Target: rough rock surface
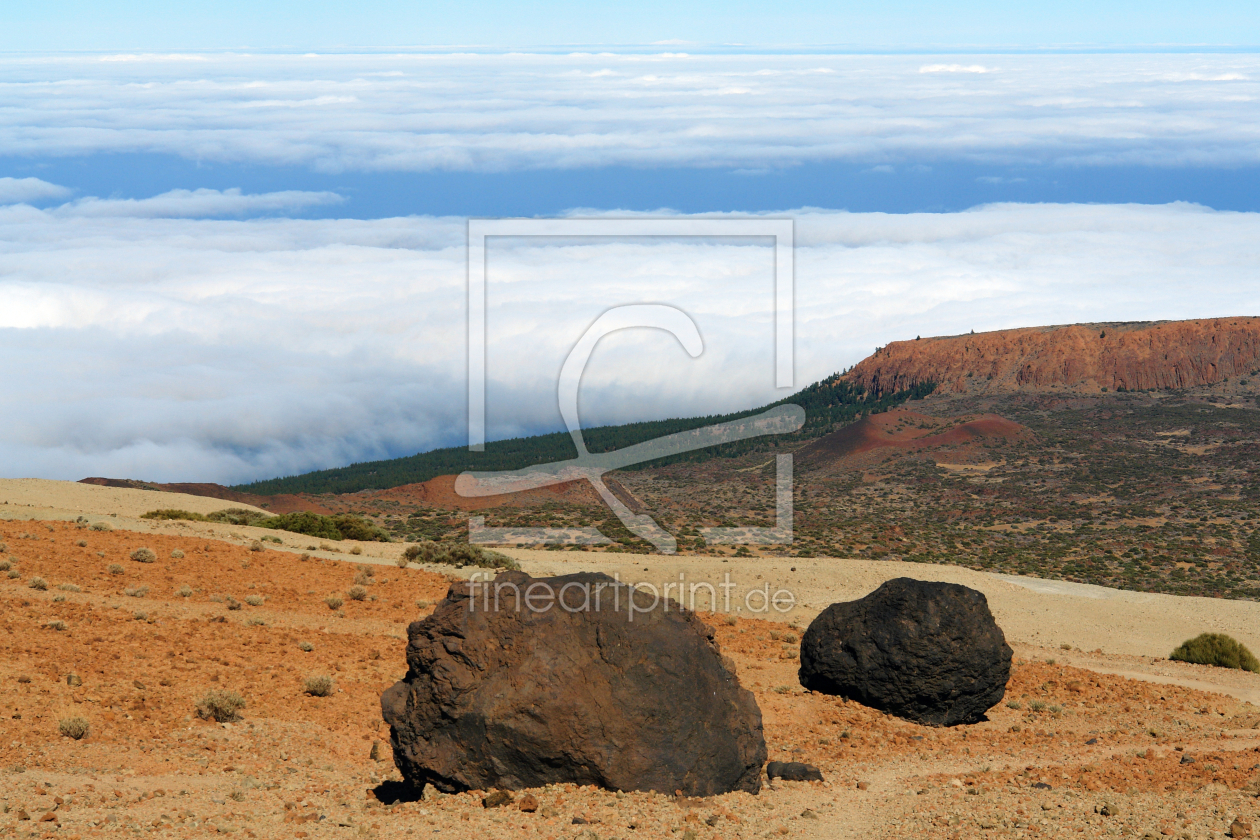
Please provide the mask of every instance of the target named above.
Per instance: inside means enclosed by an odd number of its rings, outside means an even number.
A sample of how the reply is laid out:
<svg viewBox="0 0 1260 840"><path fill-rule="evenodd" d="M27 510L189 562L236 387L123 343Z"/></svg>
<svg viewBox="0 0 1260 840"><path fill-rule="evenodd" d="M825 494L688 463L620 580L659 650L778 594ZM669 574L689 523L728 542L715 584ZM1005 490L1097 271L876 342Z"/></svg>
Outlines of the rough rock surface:
<svg viewBox="0 0 1260 840"><path fill-rule="evenodd" d="M919 723L943 726L977 722L1003 697L1010 674L1012 651L993 618L984 595L965 586L900 578L888 581L863 599L830 605L810 624L801 641L799 680L807 689L845 697Z"/></svg>
<svg viewBox="0 0 1260 840"><path fill-rule="evenodd" d="M1260 317L1240 317L1156 323L1112 323L1030 328L892 342L858 364L843 378L878 395L900 391L922 382L933 380L944 393L985 393L1022 391L1097 392L1103 388L1136 390L1197 387L1216 384L1228 378L1244 377L1260 368Z"/></svg>
<svg viewBox="0 0 1260 840"><path fill-rule="evenodd" d="M757 792L766 755L760 710L752 693L742 688L714 642L713 630L673 602L637 592L605 575L587 573L538 579L509 571L489 583L456 582L429 618L410 624L406 677L383 693L381 703L399 769L412 784L429 783L443 791L498 788L517 789L565 782L620 790L647 790L701 796L737 790ZM525 608L532 592L536 608L555 598L548 610Z"/></svg>

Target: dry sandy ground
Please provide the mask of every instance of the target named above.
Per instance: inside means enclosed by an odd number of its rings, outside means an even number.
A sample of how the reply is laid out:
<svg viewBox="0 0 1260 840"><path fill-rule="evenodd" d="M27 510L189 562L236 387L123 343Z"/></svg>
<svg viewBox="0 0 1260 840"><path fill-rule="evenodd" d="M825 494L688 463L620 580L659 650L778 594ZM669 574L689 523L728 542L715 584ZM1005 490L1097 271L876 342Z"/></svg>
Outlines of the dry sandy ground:
<svg viewBox="0 0 1260 840"><path fill-rule="evenodd" d="M597 570L655 584L731 579L733 608L755 588L790 589L802 603L791 611L710 616L720 642L762 707L771 760L803 760L821 767L825 783L775 783L756 797L740 794L695 801L558 786L534 792L541 810L483 809L478 792L393 804L393 788L376 786L396 776L379 712L378 694L402 674L406 622L426 614L450 582L435 571L391 565L401 547L363 544L364 556L348 556L349 542L301 555L279 550L250 551L254 530L155 525L132 517L153 507L191 507L193 497L123 498L135 492L66 484L64 497L41 483L27 496L0 482L0 557L16 558L0 576L0 838L239 834L249 837L713 838L1223 836L1234 819L1260 817L1260 709L1239 698L1256 698L1260 676L1166 662L1170 647L1203 629L1223 629L1258 649L1256 605L1117 592L1030 580L1012 581L957 568L819 559L745 561L512 550L533 573ZM984 590L1018 654L1006 700L977 726L935 729L916 726L835 698L804 692L795 680L797 635L824 604L859 596L899 575L957 581ZM206 723L193 713L201 697L216 687L240 691L248 702L237 724ZM304 694L303 679L313 673L333 676L338 690L322 699ZM92 732L78 741L57 734L60 720L88 719ZM94 531L72 521L85 511L108 519L114 530ZM371 576L363 602L347 598L361 565ZM127 559L141 545L155 550L156 563ZM324 600L332 594L345 601L334 610Z"/></svg>

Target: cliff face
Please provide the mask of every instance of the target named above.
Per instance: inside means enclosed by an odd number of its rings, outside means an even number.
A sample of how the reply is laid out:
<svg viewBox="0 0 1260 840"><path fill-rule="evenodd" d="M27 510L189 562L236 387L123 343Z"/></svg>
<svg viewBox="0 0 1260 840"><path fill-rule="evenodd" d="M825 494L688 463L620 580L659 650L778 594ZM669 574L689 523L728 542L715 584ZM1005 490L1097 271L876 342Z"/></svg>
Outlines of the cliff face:
<svg viewBox="0 0 1260 840"><path fill-rule="evenodd" d="M1252 374L1260 369L1260 317L1239 317L1171 322L1078 325L1032 328L894 342L864 360L842 377L878 395L899 391L923 381L936 381L940 393L984 393L1026 391L1078 391L1166 389L1206 386Z"/></svg>

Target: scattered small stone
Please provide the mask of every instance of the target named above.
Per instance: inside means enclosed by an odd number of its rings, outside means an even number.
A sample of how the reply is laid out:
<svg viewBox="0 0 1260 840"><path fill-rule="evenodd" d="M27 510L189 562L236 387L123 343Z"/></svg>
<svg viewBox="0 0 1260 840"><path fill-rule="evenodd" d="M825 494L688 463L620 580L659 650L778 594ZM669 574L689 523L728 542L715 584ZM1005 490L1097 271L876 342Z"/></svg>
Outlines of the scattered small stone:
<svg viewBox="0 0 1260 840"><path fill-rule="evenodd" d="M768 779L780 778L789 781L823 781L823 777L818 767L798 762L784 762L772 761L767 764L766 770Z"/></svg>
<svg viewBox="0 0 1260 840"><path fill-rule="evenodd" d="M1251 837L1252 833L1252 823L1248 821L1244 822L1239 818L1235 818L1230 826L1228 834L1233 838L1244 838Z"/></svg>
<svg viewBox="0 0 1260 840"><path fill-rule="evenodd" d="M1195 759L1194 759L1188 755L1183 755L1181 758L1179 763L1182 765L1186 765L1195 763Z"/></svg>
<svg viewBox="0 0 1260 840"><path fill-rule="evenodd" d="M539 810L539 804L536 798L531 794L526 794L520 801L518 805L519 810L526 813L533 813Z"/></svg>
<svg viewBox="0 0 1260 840"><path fill-rule="evenodd" d="M500 790L491 793L482 799L482 803L483 807L488 809L502 807L511 804L514 800L512 794L506 791Z"/></svg>
<svg viewBox="0 0 1260 840"><path fill-rule="evenodd" d="M1088 745L1095 745L1099 743L1098 738L1092 738L1084 742Z"/></svg>
<svg viewBox="0 0 1260 840"><path fill-rule="evenodd" d="M1119 807L1113 803L1106 803L1096 811L1101 815L1107 817L1117 816L1121 813Z"/></svg>

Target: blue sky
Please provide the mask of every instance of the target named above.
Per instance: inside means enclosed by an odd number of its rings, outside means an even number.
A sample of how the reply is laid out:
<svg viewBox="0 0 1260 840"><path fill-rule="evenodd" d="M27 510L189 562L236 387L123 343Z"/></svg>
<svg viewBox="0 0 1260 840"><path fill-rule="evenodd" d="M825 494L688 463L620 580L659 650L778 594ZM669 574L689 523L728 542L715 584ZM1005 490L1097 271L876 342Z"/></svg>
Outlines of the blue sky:
<svg viewBox="0 0 1260 840"><path fill-rule="evenodd" d="M0 50L214 49L230 48L293 49L363 46L477 45L507 47L586 44L623 45L686 42L678 45L839 46L856 49L946 49L973 51L979 48L1035 49L1078 46L1123 48L1178 45L1260 46L1260 8L1248 0L1216 0L1210 3L1162 0L1028 2L889 0L882 2L677 2L649 0L634 3L540 2L529 3L475 0L456 2L344 2L340 0L218 0L161 0L155 1L48 0L40 3L5 3Z"/></svg>

